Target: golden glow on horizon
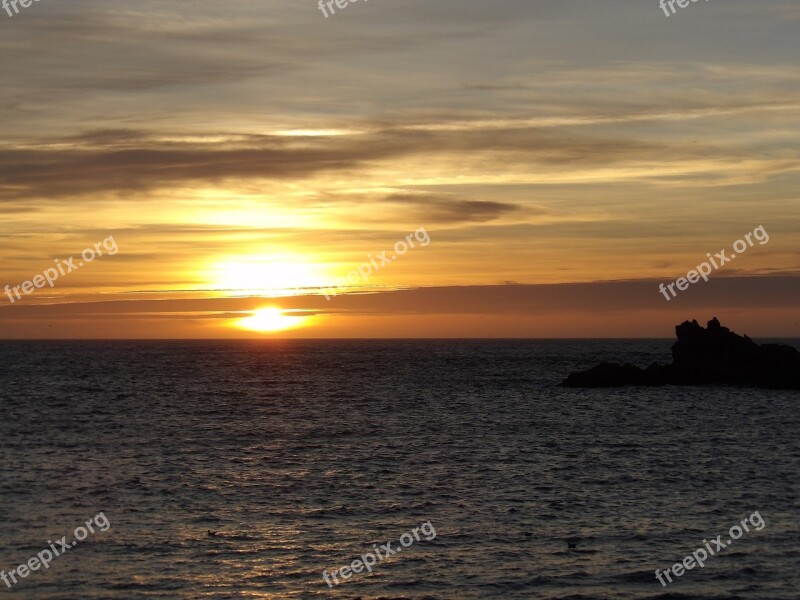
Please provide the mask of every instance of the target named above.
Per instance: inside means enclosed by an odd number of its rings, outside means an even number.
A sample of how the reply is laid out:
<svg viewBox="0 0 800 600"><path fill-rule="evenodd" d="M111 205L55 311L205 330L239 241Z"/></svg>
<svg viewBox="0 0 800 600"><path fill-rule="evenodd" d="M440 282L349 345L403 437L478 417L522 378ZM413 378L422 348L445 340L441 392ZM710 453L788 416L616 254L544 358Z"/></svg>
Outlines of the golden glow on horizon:
<svg viewBox="0 0 800 600"><path fill-rule="evenodd" d="M287 315L282 309L275 307L267 307L256 310L251 316L237 320L235 324L237 328L258 332L269 333L283 331L300 327L308 324L311 317Z"/></svg>

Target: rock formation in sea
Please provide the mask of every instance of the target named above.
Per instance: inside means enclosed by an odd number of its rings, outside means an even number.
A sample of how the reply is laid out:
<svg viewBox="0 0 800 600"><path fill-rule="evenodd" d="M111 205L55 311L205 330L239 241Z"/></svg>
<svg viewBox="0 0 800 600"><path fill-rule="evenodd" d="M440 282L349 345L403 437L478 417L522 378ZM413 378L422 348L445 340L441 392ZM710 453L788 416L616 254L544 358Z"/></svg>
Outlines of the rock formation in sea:
<svg viewBox="0 0 800 600"><path fill-rule="evenodd" d="M572 373L560 384L565 387L616 387L628 385L652 386L659 385L703 385L716 384L775 389L800 389L800 352L791 346L780 344L757 344L748 337L739 335L722 326L715 316L704 329L696 320L684 322L676 327L677 341L672 347L673 363L668 365L653 363L645 370L633 365L604 362L587 371Z"/></svg>

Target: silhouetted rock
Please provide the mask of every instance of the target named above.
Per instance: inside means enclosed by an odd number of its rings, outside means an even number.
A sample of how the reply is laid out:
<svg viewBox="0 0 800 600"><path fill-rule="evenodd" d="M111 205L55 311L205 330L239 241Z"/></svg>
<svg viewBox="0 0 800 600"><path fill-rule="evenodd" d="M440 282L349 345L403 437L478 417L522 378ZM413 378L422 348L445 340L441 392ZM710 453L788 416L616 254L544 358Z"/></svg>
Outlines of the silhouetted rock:
<svg viewBox="0 0 800 600"><path fill-rule="evenodd" d="M630 364L621 365L616 363L604 362L586 371L571 374L561 385L571 387L617 387L625 385L643 383L644 372L639 368Z"/></svg>
<svg viewBox="0 0 800 600"><path fill-rule="evenodd" d="M672 347L673 364L669 365L652 364L646 369L627 364L623 365L605 362L587 371L570 374L560 385L567 387L616 387L628 385L652 386L657 385L695 385L720 384L777 389L800 389L800 352L790 346L775 344L758 345L748 337L734 334L714 317L705 329L695 320L676 326L677 341Z"/></svg>

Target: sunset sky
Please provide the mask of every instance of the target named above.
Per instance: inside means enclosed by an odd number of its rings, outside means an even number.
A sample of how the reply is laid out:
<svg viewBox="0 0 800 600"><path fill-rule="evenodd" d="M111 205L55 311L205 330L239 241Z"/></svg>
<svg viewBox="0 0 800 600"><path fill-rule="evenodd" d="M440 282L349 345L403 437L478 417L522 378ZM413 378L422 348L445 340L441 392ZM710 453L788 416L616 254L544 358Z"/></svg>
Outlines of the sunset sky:
<svg viewBox="0 0 800 600"><path fill-rule="evenodd" d="M0 338L450 337L670 337L680 320L720 318L725 325L752 336L800 336L800 4L795 0L697 2L666 18L656 0L379 0L356 2L326 19L313 0L125 0L50 0L35 3L12 17L0 10L0 286L18 285L111 236L119 249L12 303L0 295ZM770 241L755 246L667 303L657 284L672 282L761 225ZM320 291L422 227L430 239L328 300Z"/></svg>

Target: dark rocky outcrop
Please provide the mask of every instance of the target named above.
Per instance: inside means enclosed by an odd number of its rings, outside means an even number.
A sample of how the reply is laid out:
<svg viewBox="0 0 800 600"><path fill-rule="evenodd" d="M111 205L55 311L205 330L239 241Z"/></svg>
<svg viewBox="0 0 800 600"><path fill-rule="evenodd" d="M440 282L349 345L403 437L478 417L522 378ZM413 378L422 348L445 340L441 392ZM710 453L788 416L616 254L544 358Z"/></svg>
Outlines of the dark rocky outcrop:
<svg viewBox="0 0 800 600"><path fill-rule="evenodd" d="M663 365L655 363L644 369L628 364L623 365L605 362L587 371L570 374L560 385L567 387L616 387L628 385L652 386L659 385L696 385L719 384L776 389L800 389L800 352L790 346L778 344L757 344L748 337L734 334L714 317L704 329L696 320L676 326L677 341L672 347L673 364Z"/></svg>

